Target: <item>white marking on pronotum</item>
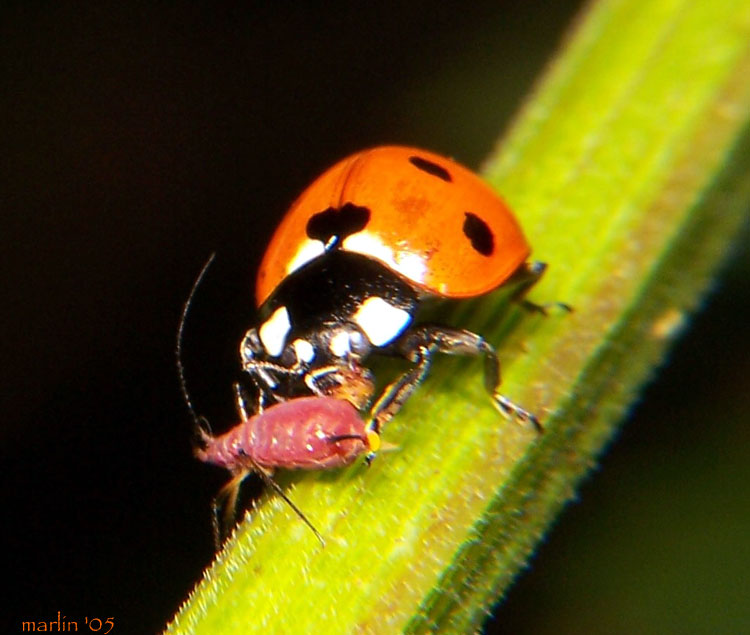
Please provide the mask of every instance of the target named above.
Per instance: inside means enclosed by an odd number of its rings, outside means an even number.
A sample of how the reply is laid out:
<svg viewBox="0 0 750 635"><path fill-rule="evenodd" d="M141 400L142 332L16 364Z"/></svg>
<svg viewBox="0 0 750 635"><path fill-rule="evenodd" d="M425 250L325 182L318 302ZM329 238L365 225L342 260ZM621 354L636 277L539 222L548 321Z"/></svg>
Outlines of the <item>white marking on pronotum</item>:
<svg viewBox="0 0 750 635"><path fill-rule="evenodd" d="M288 311L285 306L281 306L259 328L259 336L265 349L270 355L275 357L280 355L283 350L287 335L291 328Z"/></svg>
<svg viewBox="0 0 750 635"><path fill-rule="evenodd" d="M286 267L286 274L288 275L300 268L304 265L326 252L325 251L325 246L321 241L306 239L301 245Z"/></svg>
<svg viewBox="0 0 750 635"><path fill-rule="evenodd" d="M378 296L373 296L363 302L352 318L367 336L373 345L381 346L395 339L405 328L411 320L411 316L408 311L393 306Z"/></svg>
<svg viewBox="0 0 750 635"><path fill-rule="evenodd" d="M346 331L342 330L332 336L329 342L329 349L336 357L345 357L350 350L350 335Z"/></svg>
<svg viewBox="0 0 750 635"><path fill-rule="evenodd" d="M293 345L297 359L302 362L309 363L314 359L315 353L313 346L306 340L300 338L293 341L292 345Z"/></svg>

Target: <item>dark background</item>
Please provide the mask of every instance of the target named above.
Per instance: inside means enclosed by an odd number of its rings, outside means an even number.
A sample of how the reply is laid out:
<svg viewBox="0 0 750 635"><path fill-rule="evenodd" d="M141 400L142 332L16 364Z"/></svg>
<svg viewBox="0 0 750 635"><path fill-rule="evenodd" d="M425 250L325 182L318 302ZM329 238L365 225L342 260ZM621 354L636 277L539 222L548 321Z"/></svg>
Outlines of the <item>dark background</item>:
<svg viewBox="0 0 750 635"><path fill-rule="evenodd" d="M115 617L115 633L154 633L169 619L212 557L208 502L224 478L191 457L190 424L178 391L174 363L174 337L180 309L195 275L211 250L220 252L188 323L187 370L198 408L216 422L234 421L231 393L239 336L253 320L252 279L266 241L285 208L315 175L338 158L363 147L396 142L431 148L475 167L482 160L557 46L579 5L572 0L540 2L281 3L272 6L225 3L3 3L0 15L0 191L3 284L0 455L4 522L1 632L19 632L21 620L52 620L59 610L70 619ZM624 431L490 623L499 632L736 632L750 625L747 603L750 518L748 499L748 330L750 251L735 252L702 311L629 418Z"/></svg>

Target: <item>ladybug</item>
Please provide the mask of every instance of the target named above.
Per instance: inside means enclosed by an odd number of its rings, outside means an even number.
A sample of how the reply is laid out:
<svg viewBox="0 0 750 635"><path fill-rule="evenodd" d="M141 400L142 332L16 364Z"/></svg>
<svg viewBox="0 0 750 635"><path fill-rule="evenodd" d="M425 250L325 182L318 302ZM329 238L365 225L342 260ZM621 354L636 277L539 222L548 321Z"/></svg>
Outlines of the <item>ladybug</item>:
<svg viewBox="0 0 750 635"><path fill-rule="evenodd" d="M365 363L371 353L401 356L414 365L386 387L371 406L369 427L376 432L396 413L428 373L435 353L485 356L484 386L498 409L542 429L536 417L497 392L501 371L495 348L477 333L439 325L414 323L417 311L426 298L467 298L482 295L504 284L517 283L515 297L522 301L527 290L540 278L547 265L528 261L530 247L513 212L477 175L446 157L411 147L385 146L359 152L336 163L312 183L292 205L272 237L257 274L256 299L260 314L259 326L249 329L240 344L241 366L257 390L257 410L269 403L305 395L330 396L348 400L359 409L368 407L373 397L374 378Z"/></svg>

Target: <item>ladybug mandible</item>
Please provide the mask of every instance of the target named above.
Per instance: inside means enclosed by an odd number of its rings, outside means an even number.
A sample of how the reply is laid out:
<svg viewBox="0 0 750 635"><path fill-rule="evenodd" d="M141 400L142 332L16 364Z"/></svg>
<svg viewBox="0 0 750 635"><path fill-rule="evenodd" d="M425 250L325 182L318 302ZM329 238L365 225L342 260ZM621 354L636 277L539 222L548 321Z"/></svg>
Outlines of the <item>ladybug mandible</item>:
<svg viewBox="0 0 750 635"><path fill-rule="evenodd" d="M414 323L415 313L425 297L466 298L481 295L507 283L516 283L518 299L540 278L547 265L527 260L531 250L512 211L478 176L450 159L416 148L389 146L361 151L335 164L310 185L292 205L271 239L257 275L256 298L261 317L259 326L248 330L240 345L242 366L257 390L257 407L302 395L332 396L347 399L359 409L369 405L373 390L372 374L364 364L371 352L402 356L414 365L385 388L372 405L369 427L375 431L392 418L428 373L435 353L485 356L485 386L497 408L541 428L536 416L499 394L500 367L495 348L479 335L463 329Z"/></svg>

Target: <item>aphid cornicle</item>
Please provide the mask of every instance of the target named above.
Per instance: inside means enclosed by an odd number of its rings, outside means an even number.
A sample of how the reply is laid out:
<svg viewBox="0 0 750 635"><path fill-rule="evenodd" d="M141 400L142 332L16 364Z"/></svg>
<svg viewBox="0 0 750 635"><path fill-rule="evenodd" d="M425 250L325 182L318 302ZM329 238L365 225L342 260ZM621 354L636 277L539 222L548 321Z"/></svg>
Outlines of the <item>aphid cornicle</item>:
<svg viewBox="0 0 750 635"><path fill-rule="evenodd" d="M479 335L466 330L439 325L414 323L416 311L425 297L464 298L484 294L504 284L516 283L515 296L520 299L545 270L546 264L527 261L531 250L512 211L478 176L451 160L416 148L388 146L359 152L337 163L318 178L294 202L270 241L257 275L256 300L260 310L260 324L248 330L240 345L241 365L257 391L257 407L299 395L340 396L348 391L343 378L369 375L365 359L373 353L401 356L414 364L380 393L371 409L370 427L377 432L394 415L427 375L435 353L485 356L485 388L500 411L541 428L536 416L499 394L500 367L495 348ZM372 397L355 390L359 408Z"/></svg>

